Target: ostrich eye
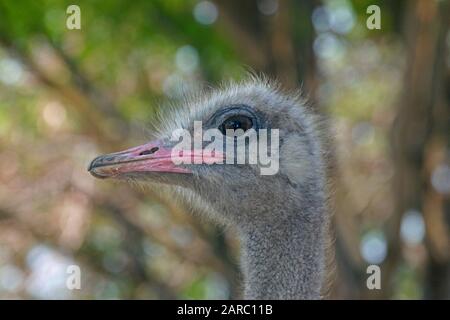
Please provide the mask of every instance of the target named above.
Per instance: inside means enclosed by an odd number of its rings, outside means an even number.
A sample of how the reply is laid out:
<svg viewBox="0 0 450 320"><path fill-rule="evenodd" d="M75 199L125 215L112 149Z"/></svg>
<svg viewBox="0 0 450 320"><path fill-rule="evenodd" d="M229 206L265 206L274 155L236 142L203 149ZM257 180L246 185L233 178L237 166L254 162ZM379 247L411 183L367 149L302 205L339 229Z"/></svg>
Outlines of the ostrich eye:
<svg viewBox="0 0 450 320"><path fill-rule="evenodd" d="M242 129L244 132L253 127L253 123L252 119L246 116L240 115L235 115L237 116L232 116L226 119L219 127L219 129L222 133L222 134L226 135L226 130L235 130Z"/></svg>

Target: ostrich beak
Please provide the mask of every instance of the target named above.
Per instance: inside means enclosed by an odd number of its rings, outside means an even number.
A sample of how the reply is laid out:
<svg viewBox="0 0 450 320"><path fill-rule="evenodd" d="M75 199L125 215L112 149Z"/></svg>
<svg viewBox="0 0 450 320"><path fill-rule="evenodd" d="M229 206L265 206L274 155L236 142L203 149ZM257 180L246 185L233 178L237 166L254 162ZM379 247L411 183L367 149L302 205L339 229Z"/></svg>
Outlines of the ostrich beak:
<svg viewBox="0 0 450 320"><path fill-rule="evenodd" d="M119 152L103 155L96 158L90 163L88 170L94 177L101 178L117 177L117 176L128 173L147 172L185 173L190 173L191 171L185 168L175 165L171 157L172 149L170 148L164 147L161 142L155 141Z"/></svg>

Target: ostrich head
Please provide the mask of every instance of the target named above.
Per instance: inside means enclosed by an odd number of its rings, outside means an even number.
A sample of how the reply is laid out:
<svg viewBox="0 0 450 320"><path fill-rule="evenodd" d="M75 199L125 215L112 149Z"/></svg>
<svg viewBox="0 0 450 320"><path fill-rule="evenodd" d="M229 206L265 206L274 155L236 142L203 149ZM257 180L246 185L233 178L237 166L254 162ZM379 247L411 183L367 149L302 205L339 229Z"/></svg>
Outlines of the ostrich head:
<svg viewBox="0 0 450 320"><path fill-rule="evenodd" d="M160 117L156 139L143 145L123 151L98 157L90 163L89 171L97 178L117 178L138 180L175 186L174 190L189 199L200 199L213 219L236 227L247 245L244 249L244 268L252 268L252 257L258 265L257 251L271 251L278 242L285 241L278 238L284 234L291 235L303 243L294 248L291 239L286 239L286 250L312 250L304 253L317 258L313 262L297 261L306 264L311 273L312 283L303 288L259 288L255 285L246 290L246 296L255 298L268 297L318 297L321 279L322 261L322 250L315 248L321 241L322 226L325 222L325 178L322 151L316 117L307 108L299 95L283 93L276 84L260 79L252 79L241 83L228 85L221 89L200 93L188 99L183 105ZM173 139L172 133L178 129L184 129L194 137L194 121L201 121L203 131L215 129L227 139L236 139L236 135L229 137L227 129L241 129L240 133L253 129L256 135L263 129L271 130L278 129L279 137L279 165L277 173L267 175L261 174L262 164L209 164L205 163L175 164L171 158L172 149L180 142ZM320 239L313 236L311 248L305 248L309 242L305 237L316 233ZM195 158L196 150L200 156L202 151L195 149L188 155ZM252 281L251 270L245 271L248 281ZM292 270L292 277L299 277L293 273L300 270ZM297 229L301 229L302 234L296 235ZM271 267L264 263L275 272L276 266ZM275 250L284 250L282 245ZM290 264L296 261L285 261ZM204 144L196 147L204 148Z"/></svg>

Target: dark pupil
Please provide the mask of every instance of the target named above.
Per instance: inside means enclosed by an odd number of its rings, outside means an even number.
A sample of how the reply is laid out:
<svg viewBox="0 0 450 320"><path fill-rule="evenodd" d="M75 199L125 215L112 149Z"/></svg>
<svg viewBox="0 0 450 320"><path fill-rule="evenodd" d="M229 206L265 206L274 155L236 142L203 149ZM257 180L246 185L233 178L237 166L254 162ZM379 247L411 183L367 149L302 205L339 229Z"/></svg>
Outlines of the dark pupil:
<svg viewBox="0 0 450 320"><path fill-rule="evenodd" d="M226 123L226 125L225 129L232 129L234 130L242 128L242 123L238 120L231 120Z"/></svg>
<svg viewBox="0 0 450 320"><path fill-rule="evenodd" d="M236 116L228 119L224 121L220 128L223 134L226 134L226 130L234 130L241 129L244 131L246 131L251 128L253 124L251 119L247 117L241 116Z"/></svg>

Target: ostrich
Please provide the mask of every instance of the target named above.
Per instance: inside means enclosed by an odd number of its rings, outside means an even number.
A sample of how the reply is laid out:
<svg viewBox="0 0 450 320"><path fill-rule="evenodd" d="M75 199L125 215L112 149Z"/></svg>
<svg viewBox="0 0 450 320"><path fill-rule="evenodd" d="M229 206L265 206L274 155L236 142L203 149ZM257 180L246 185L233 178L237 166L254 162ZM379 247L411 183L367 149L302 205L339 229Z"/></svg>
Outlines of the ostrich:
<svg viewBox="0 0 450 320"><path fill-rule="evenodd" d="M289 94L282 91L276 82L253 77L239 83L230 83L221 88L202 92L186 99L181 108L177 108L160 118L155 140L134 148L97 157L90 163L89 172L97 178L121 178L127 180L140 180L149 184L167 185L188 202L200 204L210 219L235 228L239 237L241 249L240 263L244 280L244 299L322 299L327 261L327 227L328 223L325 158L321 141L322 137L318 117L309 110L299 94ZM203 129L217 128L223 135L229 135L225 129L257 130L275 128L279 129L279 172L272 175L261 175L257 165L243 164L230 165L224 164L174 164L170 156L176 142L172 141L171 135L178 127L193 132L193 121L202 121Z"/></svg>

